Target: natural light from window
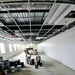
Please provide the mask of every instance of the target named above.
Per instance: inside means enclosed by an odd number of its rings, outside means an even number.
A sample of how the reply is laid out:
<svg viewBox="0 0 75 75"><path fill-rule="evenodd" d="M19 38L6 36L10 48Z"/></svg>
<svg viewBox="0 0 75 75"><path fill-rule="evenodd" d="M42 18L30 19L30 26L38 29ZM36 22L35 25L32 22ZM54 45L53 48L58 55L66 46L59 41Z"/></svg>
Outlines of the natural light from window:
<svg viewBox="0 0 75 75"><path fill-rule="evenodd" d="M12 52L12 46L13 45L9 44L9 51Z"/></svg>
<svg viewBox="0 0 75 75"><path fill-rule="evenodd" d="M0 48L1 54L5 53L5 47L4 43L0 43Z"/></svg>

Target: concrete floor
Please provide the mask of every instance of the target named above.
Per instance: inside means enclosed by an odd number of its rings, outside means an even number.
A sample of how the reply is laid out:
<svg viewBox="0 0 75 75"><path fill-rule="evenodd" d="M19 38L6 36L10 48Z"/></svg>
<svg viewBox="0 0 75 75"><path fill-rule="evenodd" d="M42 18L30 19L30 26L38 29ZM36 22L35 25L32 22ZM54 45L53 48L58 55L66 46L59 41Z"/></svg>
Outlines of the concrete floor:
<svg viewBox="0 0 75 75"><path fill-rule="evenodd" d="M43 54L40 54L40 55L42 58L43 63L43 67L39 67L39 69L35 69L34 65L32 66L33 65L28 65L26 62L25 57L26 59L25 54L26 53L22 53L12 58L11 60L18 59L20 59L23 63L24 61L24 63L26 67L22 69L22 71L26 71L27 72L26 70L32 71L27 73L30 73L28 74L24 74L27 75L75 75L75 71L62 64L51 58ZM21 73L23 72L19 72L20 75L25 75ZM32 58L36 57L34 56L36 55L32 55ZM18 75L16 74L18 73L14 74L13 75ZM11 75L13 74L9 74Z"/></svg>

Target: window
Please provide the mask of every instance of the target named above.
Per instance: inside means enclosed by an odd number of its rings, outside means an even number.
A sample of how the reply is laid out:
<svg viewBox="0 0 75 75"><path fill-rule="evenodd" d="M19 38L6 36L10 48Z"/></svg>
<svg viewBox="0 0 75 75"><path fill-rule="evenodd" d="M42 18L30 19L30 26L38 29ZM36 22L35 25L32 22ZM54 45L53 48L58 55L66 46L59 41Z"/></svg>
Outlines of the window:
<svg viewBox="0 0 75 75"><path fill-rule="evenodd" d="M16 51L16 46L14 44L14 51Z"/></svg>
<svg viewBox="0 0 75 75"><path fill-rule="evenodd" d="M14 47L14 51L17 51L17 45L15 43Z"/></svg>
<svg viewBox="0 0 75 75"><path fill-rule="evenodd" d="M20 48L20 44L15 44L14 47L14 51L20 50L21 46Z"/></svg>
<svg viewBox="0 0 75 75"><path fill-rule="evenodd" d="M1 54L5 53L5 48L4 43L0 43L0 48Z"/></svg>
<svg viewBox="0 0 75 75"><path fill-rule="evenodd" d="M9 44L9 51L12 52L12 46L13 45Z"/></svg>

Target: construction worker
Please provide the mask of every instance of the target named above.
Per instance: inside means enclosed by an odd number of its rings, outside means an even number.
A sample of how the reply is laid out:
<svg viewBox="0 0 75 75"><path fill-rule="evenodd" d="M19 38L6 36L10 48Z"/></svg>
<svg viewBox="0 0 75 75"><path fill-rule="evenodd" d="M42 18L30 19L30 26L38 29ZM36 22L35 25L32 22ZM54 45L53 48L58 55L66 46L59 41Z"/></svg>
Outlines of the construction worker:
<svg viewBox="0 0 75 75"><path fill-rule="evenodd" d="M39 56L40 55L36 54L35 59L35 68L38 68L39 64Z"/></svg>

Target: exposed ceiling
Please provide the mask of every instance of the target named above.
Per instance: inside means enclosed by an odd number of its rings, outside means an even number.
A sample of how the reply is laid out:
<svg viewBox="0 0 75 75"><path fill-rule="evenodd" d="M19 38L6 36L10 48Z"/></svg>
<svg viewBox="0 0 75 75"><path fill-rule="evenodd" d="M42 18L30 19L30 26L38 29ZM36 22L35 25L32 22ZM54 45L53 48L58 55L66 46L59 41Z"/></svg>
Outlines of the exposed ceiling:
<svg viewBox="0 0 75 75"><path fill-rule="evenodd" d="M17 36L14 38L17 38L21 40L22 42L24 39L30 42L31 41L35 43L39 43L39 42L43 41L52 36L54 36L59 33L64 31L74 26L75 16L75 9L74 11L75 5L71 4L61 4L60 2L66 3L71 2L72 4L74 0L65 0L67 1L63 0L64 1L60 0L56 0L58 1L52 0L29 0L31 1L27 0L0 0L0 28L5 31L8 32L11 36L13 35Z"/></svg>

